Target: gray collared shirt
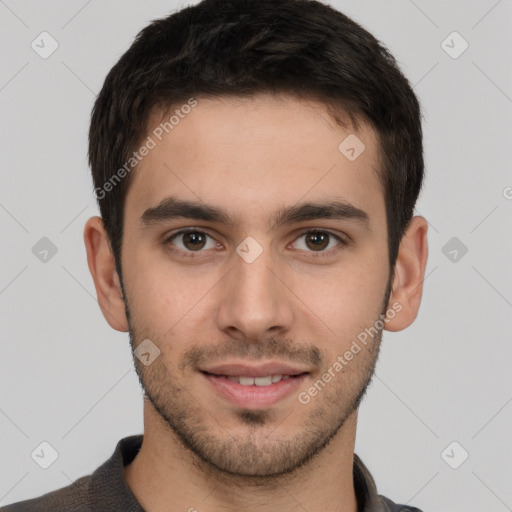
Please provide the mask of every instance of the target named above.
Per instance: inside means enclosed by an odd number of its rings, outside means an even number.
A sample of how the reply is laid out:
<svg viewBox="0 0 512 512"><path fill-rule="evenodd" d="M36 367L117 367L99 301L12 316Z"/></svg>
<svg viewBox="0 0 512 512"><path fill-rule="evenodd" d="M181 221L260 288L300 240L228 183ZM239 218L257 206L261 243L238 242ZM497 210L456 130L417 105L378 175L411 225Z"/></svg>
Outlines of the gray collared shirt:
<svg viewBox="0 0 512 512"><path fill-rule="evenodd" d="M35 498L7 505L0 509L1 512L145 512L142 508L128 486L124 477L123 468L134 460L142 444L143 435L134 435L121 439L117 444L112 456L94 471L92 475L84 476L78 479L70 485ZM355 453L353 474L355 489L359 512L422 512L417 508L396 504L384 496L378 495L374 481L369 471Z"/></svg>

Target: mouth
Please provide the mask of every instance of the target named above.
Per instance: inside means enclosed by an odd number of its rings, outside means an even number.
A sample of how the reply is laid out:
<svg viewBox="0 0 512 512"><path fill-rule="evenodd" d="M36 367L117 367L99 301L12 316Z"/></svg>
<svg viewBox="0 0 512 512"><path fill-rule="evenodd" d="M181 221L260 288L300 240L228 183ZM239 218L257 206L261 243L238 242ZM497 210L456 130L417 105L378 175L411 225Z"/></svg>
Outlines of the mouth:
<svg viewBox="0 0 512 512"><path fill-rule="evenodd" d="M230 382L237 383L243 386L253 386L264 387L272 385L284 380L290 379L294 379L306 374L308 372L304 372L299 374L289 374L283 375L279 374L257 377L238 375L240 376L228 375L220 375L211 373L204 371L203 374L215 377L228 379Z"/></svg>
<svg viewBox="0 0 512 512"><path fill-rule="evenodd" d="M287 366L273 364L256 367L251 367L244 365L226 365L212 369L199 371L215 395L224 401L239 408L258 410L268 408L282 401L297 391L307 378L310 372Z"/></svg>

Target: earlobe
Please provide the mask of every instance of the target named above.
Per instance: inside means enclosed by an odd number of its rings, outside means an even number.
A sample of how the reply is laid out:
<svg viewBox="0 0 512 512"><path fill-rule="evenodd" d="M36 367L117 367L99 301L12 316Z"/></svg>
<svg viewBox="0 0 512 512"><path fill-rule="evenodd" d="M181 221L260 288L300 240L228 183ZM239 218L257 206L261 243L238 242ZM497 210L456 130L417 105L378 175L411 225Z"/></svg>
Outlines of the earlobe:
<svg viewBox="0 0 512 512"><path fill-rule="evenodd" d="M84 230L84 241L86 248L88 265L93 279L99 304L102 312L109 325L116 330L123 332L129 331L129 325L126 316L124 300L119 278L116 270L115 261L111 248L108 236L105 230L102 219L96 216L89 219L86 223Z"/></svg>
<svg viewBox="0 0 512 512"><path fill-rule="evenodd" d="M392 308L395 312L392 318L388 316L384 328L389 331L399 331L409 326L415 319L418 313L421 301L424 277L428 255L428 242L427 237L428 225L426 219L420 216L413 217L401 242L397 259L395 265L395 273L388 305L388 311Z"/></svg>

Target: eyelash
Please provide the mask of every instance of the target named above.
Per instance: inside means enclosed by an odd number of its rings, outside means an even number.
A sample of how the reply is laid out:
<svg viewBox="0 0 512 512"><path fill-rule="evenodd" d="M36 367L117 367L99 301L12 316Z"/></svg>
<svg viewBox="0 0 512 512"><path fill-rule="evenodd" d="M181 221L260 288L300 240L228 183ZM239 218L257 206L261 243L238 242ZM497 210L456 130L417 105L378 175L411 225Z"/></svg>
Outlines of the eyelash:
<svg viewBox="0 0 512 512"><path fill-rule="evenodd" d="M330 256L337 253L345 248L348 244L348 242L339 236L327 230L321 229L309 229L300 233L294 241L308 234L317 233L326 234L334 238L339 242L335 247L325 251L304 251L312 254L315 258L319 257ZM163 243L165 246L169 245L171 246L170 242L175 238L188 233L198 233L203 234L213 239L213 237L206 232L199 229L188 228L180 230L165 238ZM193 251L185 251L171 247L169 250L174 253L178 253L185 257L189 257L191 258L198 257L205 250Z"/></svg>

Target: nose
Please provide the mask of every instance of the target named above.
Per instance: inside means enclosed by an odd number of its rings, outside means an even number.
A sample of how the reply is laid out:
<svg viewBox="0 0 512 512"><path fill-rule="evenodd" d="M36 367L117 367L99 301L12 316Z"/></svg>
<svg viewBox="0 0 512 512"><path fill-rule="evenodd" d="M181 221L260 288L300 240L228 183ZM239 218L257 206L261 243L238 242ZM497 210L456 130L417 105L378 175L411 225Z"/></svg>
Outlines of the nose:
<svg viewBox="0 0 512 512"><path fill-rule="evenodd" d="M253 342L257 342L271 335L279 335L284 336L291 328L293 320L293 294L287 286L284 266L279 264L273 257L269 248L264 248L261 254L253 261L249 263L237 253L233 255L234 266L223 279L222 285L219 289L220 299L217 315L218 328L232 337L242 339Z"/></svg>

